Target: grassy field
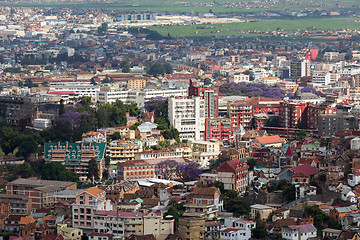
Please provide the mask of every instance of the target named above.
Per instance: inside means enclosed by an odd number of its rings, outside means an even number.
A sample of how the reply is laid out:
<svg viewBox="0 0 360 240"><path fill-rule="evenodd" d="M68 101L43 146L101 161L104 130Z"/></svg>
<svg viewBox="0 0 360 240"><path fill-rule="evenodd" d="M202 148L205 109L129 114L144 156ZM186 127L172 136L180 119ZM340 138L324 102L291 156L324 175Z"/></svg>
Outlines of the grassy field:
<svg viewBox="0 0 360 240"><path fill-rule="evenodd" d="M291 33L297 31L298 29L302 30L306 30L314 27L317 30L325 30L342 28L349 29L360 29L360 23L353 22L358 19L352 18L320 18L316 19L306 18L307 19L287 20L264 20L256 22L250 22L223 24L205 25L213 27L210 29L198 29L198 27L203 25L174 26L149 27L150 30L155 30L164 36L169 33L173 36L184 36L188 37L203 36L211 36L215 35L220 36L228 36L235 35L239 36L243 35L243 31L257 30L260 31L274 31L279 28L284 30L286 32ZM254 33L252 37L259 35ZM252 34L248 34L245 36L250 36Z"/></svg>
<svg viewBox="0 0 360 240"><path fill-rule="evenodd" d="M124 1L115 1L117 0L107 3L91 2L87 1L76 3L72 2L50 3L43 3L45 4L35 3L30 4L22 3L13 3L9 4L5 3L1 3L0 6L34 7L68 8L97 8L128 11L143 11L164 12L170 11L173 12L195 12L203 13L208 12L211 10L215 13L224 13L228 12L233 13L253 13L263 11L305 10L326 9L337 10L342 8L351 9L355 5L359 5L359 0L353 0L344 1L334 0L324 0L320 1L306 0L298 0L296 3L292 2L280 2L272 5L266 4L262 4L261 1L249 4L250 8L240 7L236 7L232 8L218 5L216 6L183 6L176 0L146 0L142 1L138 0ZM210 0L191 0L190 3L214 3ZM216 3L226 3L232 1L226 0L217 0ZM240 2L248 2L251 0L244 0Z"/></svg>

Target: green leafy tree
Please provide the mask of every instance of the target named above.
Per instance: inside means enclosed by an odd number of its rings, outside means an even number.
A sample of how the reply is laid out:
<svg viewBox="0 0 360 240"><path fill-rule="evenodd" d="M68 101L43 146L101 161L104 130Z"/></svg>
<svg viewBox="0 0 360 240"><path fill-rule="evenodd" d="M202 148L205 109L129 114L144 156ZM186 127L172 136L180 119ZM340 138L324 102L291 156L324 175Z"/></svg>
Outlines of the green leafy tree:
<svg viewBox="0 0 360 240"><path fill-rule="evenodd" d="M143 123L141 122L137 122L131 126L130 129L131 130L137 130L135 129Z"/></svg>
<svg viewBox="0 0 360 240"><path fill-rule="evenodd" d="M283 194L286 201L289 202L294 201L296 197L296 189L294 184L289 184L291 185L286 185L283 190Z"/></svg>
<svg viewBox="0 0 360 240"><path fill-rule="evenodd" d="M111 160L110 156L105 156L105 167L109 167L110 165Z"/></svg>
<svg viewBox="0 0 360 240"><path fill-rule="evenodd" d="M178 229L179 220L180 216L177 209L176 210L175 206L170 206L168 210L165 214L165 216L169 216L170 215L174 218L175 222L174 225L175 223L175 229Z"/></svg>
<svg viewBox="0 0 360 240"><path fill-rule="evenodd" d="M59 112L59 116L60 116L65 113L65 106L64 101L62 98L60 101Z"/></svg>
<svg viewBox="0 0 360 240"><path fill-rule="evenodd" d="M93 158L89 161L88 166L88 179L93 180L91 181L96 180L100 179L99 178L98 171L98 166L96 160Z"/></svg>
<svg viewBox="0 0 360 240"><path fill-rule="evenodd" d="M124 104L125 107L127 112L129 113L131 117L138 117L141 112L141 111L138 107L136 103L131 103L129 104Z"/></svg>
<svg viewBox="0 0 360 240"><path fill-rule="evenodd" d="M156 118L154 122L158 125L157 129L162 130L169 129L169 126L170 124L168 119L163 117L159 117L157 118Z"/></svg>
<svg viewBox="0 0 360 240"><path fill-rule="evenodd" d="M345 60L352 60L353 58L353 54L351 53L347 53L345 56Z"/></svg>
<svg viewBox="0 0 360 240"><path fill-rule="evenodd" d="M223 194L225 193L224 184L223 182L216 180L215 182L214 180L213 186L219 189L222 195Z"/></svg>
<svg viewBox="0 0 360 240"><path fill-rule="evenodd" d="M83 96L79 98L78 103L79 103L84 107L88 109L89 107L90 109L91 103L92 105L91 99L92 98L87 96Z"/></svg>
<svg viewBox="0 0 360 240"><path fill-rule="evenodd" d="M165 63L163 64L164 70L164 72L167 74L172 74L173 72L173 68L171 64L169 63Z"/></svg>
<svg viewBox="0 0 360 240"><path fill-rule="evenodd" d="M265 226L262 224L256 224L256 227L253 229L251 229L251 234L252 238L259 239L265 239L266 235L266 233Z"/></svg>
<svg viewBox="0 0 360 240"><path fill-rule="evenodd" d="M222 195L222 196L224 203L224 209L228 212L233 212L234 216L236 217L245 216L249 214L250 212L250 202L244 198L241 198L236 191L232 190L226 192L226 194Z"/></svg>
<svg viewBox="0 0 360 240"><path fill-rule="evenodd" d="M157 77L164 74L165 70L164 66L161 63L155 62L151 64L147 67L146 72L149 75L153 75L151 76Z"/></svg>
<svg viewBox="0 0 360 240"><path fill-rule="evenodd" d="M130 71L131 66L130 61L128 58L123 59L120 63L119 66L122 70L123 73L129 73Z"/></svg>
<svg viewBox="0 0 360 240"><path fill-rule="evenodd" d="M299 131L299 132L296 138L297 141L301 141L307 137L305 136L307 136L305 131Z"/></svg>
<svg viewBox="0 0 360 240"><path fill-rule="evenodd" d="M67 181L75 182L79 181L79 177L76 173L66 170L65 166L58 162L51 162L44 165L41 171L41 175L42 179L48 180Z"/></svg>
<svg viewBox="0 0 360 240"><path fill-rule="evenodd" d="M121 139L121 136L119 132L115 132L112 136L112 140L117 140Z"/></svg>
<svg viewBox="0 0 360 240"><path fill-rule="evenodd" d="M107 32L108 28L108 24L106 23L102 23L100 27L98 27L98 34L103 34Z"/></svg>
<svg viewBox="0 0 360 240"><path fill-rule="evenodd" d="M249 166L249 171L254 169L255 168L257 164L256 160L252 159L249 159L247 162L247 163Z"/></svg>

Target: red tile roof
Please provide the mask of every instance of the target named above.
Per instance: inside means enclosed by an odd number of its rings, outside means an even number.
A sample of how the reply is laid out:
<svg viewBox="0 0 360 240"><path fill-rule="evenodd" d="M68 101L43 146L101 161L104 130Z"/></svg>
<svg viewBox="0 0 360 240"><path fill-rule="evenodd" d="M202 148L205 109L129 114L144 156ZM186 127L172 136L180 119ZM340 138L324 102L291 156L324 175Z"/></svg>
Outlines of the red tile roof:
<svg viewBox="0 0 360 240"><path fill-rule="evenodd" d="M271 136L257 137L256 139L259 143L263 145L277 143L282 143L285 141L282 139L277 135L275 135Z"/></svg>
<svg viewBox="0 0 360 240"><path fill-rule="evenodd" d="M217 171L220 172L236 172L237 169L244 168L244 166L247 170L249 167L245 162L238 159L233 159L233 160L223 163L218 167Z"/></svg>
<svg viewBox="0 0 360 240"><path fill-rule="evenodd" d="M303 173L308 175L312 175L320 173L319 172L319 171L310 165L308 164L302 164L304 165L300 165L292 168L290 169L295 173Z"/></svg>

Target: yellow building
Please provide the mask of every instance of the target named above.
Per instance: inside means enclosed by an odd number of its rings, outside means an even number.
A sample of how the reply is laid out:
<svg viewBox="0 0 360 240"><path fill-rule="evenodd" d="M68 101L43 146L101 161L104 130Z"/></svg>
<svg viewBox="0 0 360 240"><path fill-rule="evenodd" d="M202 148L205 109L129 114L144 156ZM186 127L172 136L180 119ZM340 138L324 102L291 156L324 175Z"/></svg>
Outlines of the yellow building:
<svg viewBox="0 0 360 240"><path fill-rule="evenodd" d="M194 240L205 239L205 219L201 218L193 217L184 217L179 219L179 237L180 235L181 239Z"/></svg>
<svg viewBox="0 0 360 240"><path fill-rule="evenodd" d="M57 231L58 235L62 235L65 240L81 240L82 234L83 236L83 231L80 229L69 227L68 228L66 224L58 224L57 227Z"/></svg>
<svg viewBox="0 0 360 240"><path fill-rule="evenodd" d="M140 149L139 143L137 141L133 140L115 140L110 143L110 152L111 164L116 164L120 162L124 162L132 160L136 159L135 158L135 153L138 153Z"/></svg>
<svg viewBox="0 0 360 240"><path fill-rule="evenodd" d="M258 219L264 221L266 221L269 217L272 212L273 212L273 208L269 206L259 204L255 204L255 205L250 206L251 210L251 218L254 219Z"/></svg>

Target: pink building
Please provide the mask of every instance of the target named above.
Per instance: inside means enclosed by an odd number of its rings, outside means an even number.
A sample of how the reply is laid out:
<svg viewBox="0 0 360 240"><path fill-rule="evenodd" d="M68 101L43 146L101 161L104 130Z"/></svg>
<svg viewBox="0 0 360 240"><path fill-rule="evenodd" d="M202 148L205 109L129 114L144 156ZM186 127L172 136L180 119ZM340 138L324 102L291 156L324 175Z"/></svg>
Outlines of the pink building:
<svg viewBox="0 0 360 240"><path fill-rule="evenodd" d="M102 210L111 210L112 208L109 200L106 200L106 192L96 187L94 187L78 192L76 196L76 201L74 205L73 203L72 210L72 216L73 226L79 228L83 228L94 229L94 216L95 212Z"/></svg>

